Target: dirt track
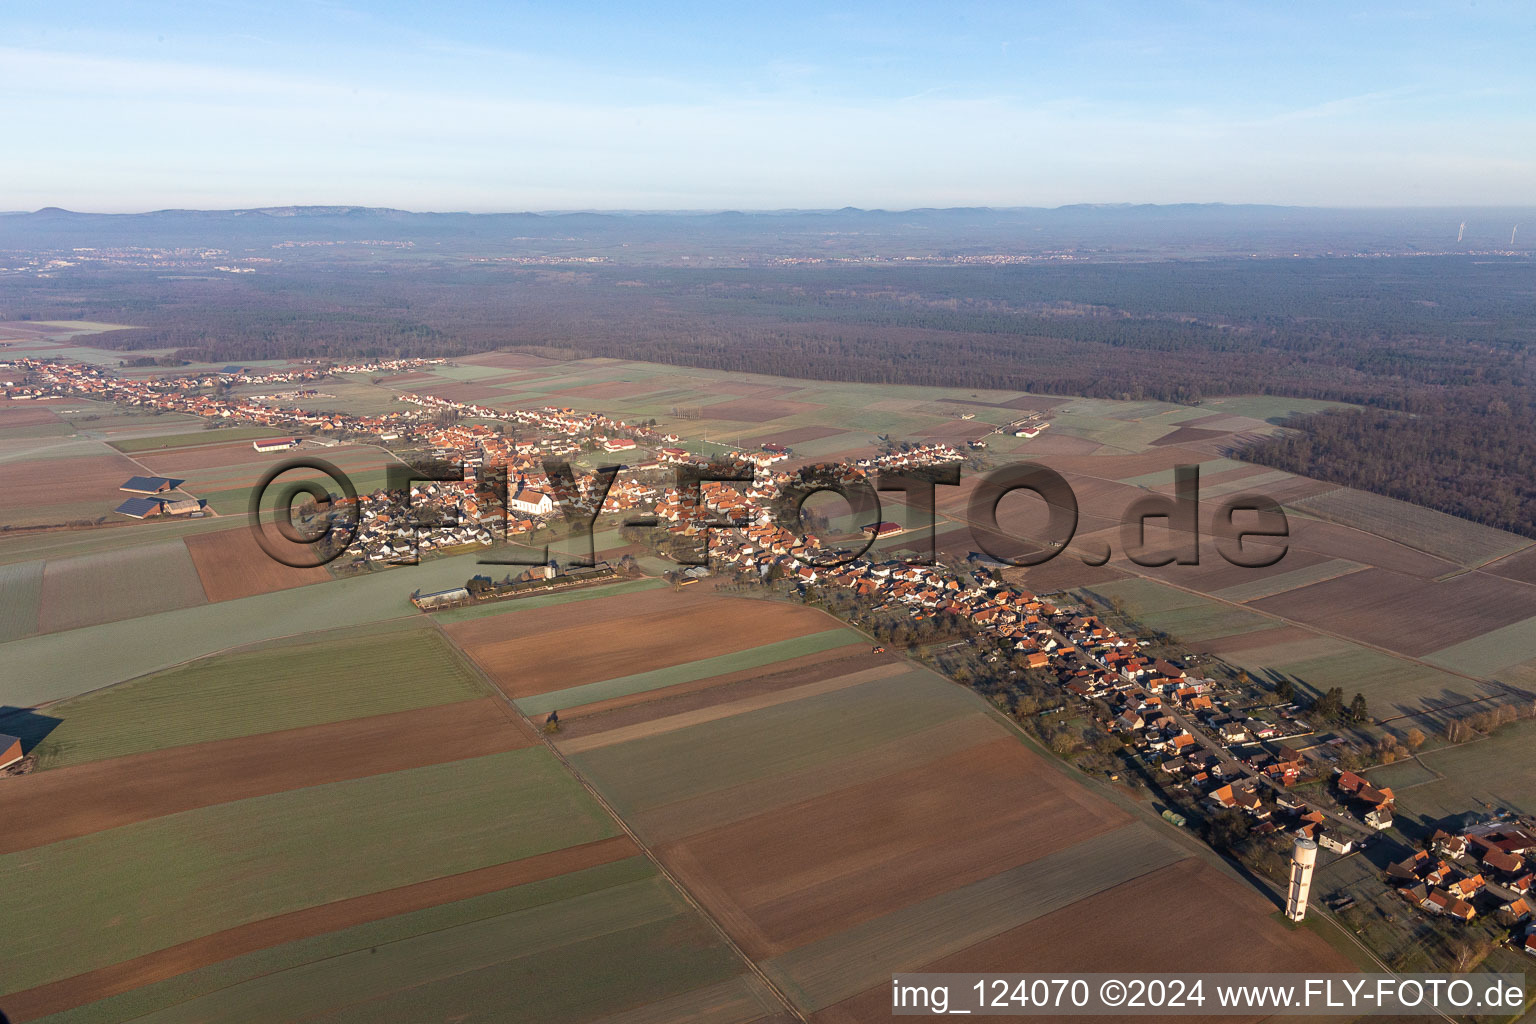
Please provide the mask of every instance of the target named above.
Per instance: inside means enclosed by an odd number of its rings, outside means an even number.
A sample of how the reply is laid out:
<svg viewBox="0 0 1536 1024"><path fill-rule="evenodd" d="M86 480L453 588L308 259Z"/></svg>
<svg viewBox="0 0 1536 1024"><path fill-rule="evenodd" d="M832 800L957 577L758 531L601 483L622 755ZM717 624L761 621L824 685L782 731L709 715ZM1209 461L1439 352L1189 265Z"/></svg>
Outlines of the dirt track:
<svg viewBox="0 0 1536 1024"><path fill-rule="evenodd" d="M6 996L4 1009L14 1023L30 1020L138 988L241 955L300 939L545 879L637 855L639 851L626 836L615 837L499 865L310 908L232 928L81 975Z"/></svg>
<svg viewBox="0 0 1536 1024"><path fill-rule="evenodd" d="M6 827L0 830L0 853L9 853L173 813L288 790L490 754L532 745L537 739L498 699L492 697L342 722L155 751L23 776L4 781Z"/></svg>

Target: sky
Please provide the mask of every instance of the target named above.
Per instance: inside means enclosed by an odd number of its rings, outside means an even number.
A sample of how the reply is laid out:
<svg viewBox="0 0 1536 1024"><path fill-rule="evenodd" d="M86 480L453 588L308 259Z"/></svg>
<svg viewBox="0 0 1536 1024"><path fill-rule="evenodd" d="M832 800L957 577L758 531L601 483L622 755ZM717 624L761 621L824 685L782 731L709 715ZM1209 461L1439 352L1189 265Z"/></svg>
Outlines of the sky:
<svg viewBox="0 0 1536 1024"><path fill-rule="evenodd" d="M1531 205L1536 193L1536 6L1521 2L1248 3L1244 0L974 4L814 3L577 6L571 3L375 3L214 0L168 3L7 0L0 8L0 211L58 206L103 212L353 203L418 210L723 209L1057 205L1085 202L1247 202L1331 206Z"/></svg>

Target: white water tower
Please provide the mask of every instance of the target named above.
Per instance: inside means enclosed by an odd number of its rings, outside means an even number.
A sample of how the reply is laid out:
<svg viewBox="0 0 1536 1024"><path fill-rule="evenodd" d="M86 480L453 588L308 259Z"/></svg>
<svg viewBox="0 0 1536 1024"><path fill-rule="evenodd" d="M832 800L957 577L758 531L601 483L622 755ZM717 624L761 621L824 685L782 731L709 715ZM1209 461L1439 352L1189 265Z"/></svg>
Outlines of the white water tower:
<svg viewBox="0 0 1536 1024"><path fill-rule="evenodd" d="M1299 838L1294 845L1286 912L1286 916L1293 921L1299 922L1303 920L1306 912L1312 876L1317 855L1318 844L1311 839Z"/></svg>

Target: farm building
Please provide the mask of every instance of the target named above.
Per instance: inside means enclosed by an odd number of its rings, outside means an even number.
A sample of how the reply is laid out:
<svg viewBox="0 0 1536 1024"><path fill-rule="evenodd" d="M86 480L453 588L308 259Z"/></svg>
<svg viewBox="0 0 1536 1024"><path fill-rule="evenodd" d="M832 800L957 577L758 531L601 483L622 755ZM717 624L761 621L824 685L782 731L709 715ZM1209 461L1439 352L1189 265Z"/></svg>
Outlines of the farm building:
<svg viewBox="0 0 1536 1024"><path fill-rule="evenodd" d="M262 453L269 453L293 449L302 443L300 438L288 437L256 440L252 442L253 449Z"/></svg>
<svg viewBox="0 0 1536 1024"><path fill-rule="evenodd" d="M413 598L413 603L424 610L430 610L435 608L454 605L469 600L470 593L466 586L427 594L420 594Z"/></svg>
<svg viewBox="0 0 1536 1024"><path fill-rule="evenodd" d="M0 734L0 768L4 768L17 762L23 757L21 740L13 736Z"/></svg>
<svg viewBox="0 0 1536 1024"><path fill-rule="evenodd" d="M174 489L180 482L168 478L148 476L133 476L120 486L120 490L131 493L148 495L161 493Z"/></svg>
<svg viewBox="0 0 1536 1024"><path fill-rule="evenodd" d="M636 443L634 440L625 438L611 438L603 440L602 444L603 448L609 452L614 452L632 450L636 449Z"/></svg>
<svg viewBox="0 0 1536 1024"><path fill-rule="evenodd" d="M877 539L887 537L895 536L905 532L903 527L898 523L886 521L866 525L861 529L864 533Z"/></svg>
<svg viewBox="0 0 1536 1024"><path fill-rule="evenodd" d="M189 498L180 500L166 502L160 511L167 515L186 515L202 511L202 504L198 499Z"/></svg>
<svg viewBox="0 0 1536 1024"><path fill-rule="evenodd" d="M162 508L162 502L151 497L136 497L125 500L114 511L119 514L138 519L142 519L159 514Z"/></svg>

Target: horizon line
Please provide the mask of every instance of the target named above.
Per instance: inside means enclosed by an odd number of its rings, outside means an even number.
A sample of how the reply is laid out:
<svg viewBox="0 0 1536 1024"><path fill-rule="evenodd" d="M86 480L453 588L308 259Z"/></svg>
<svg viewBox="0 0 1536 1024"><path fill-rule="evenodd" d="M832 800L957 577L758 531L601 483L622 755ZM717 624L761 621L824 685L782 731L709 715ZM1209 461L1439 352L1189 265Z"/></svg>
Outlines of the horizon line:
<svg viewBox="0 0 1536 1024"><path fill-rule="evenodd" d="M1435 203L1431 204L1317 205L1214 201L1151 202L1119 201L1066 203L1053 206L1003 205L920 206L899 208L844 206L834 207L702 207L698 208L582 207L543 209L413 209L352 203L299 203L256 206L206 207L169 207L114 211L73 209L52 205L30 210L0 211L2 217L50 214L111 217L187 213L241 213L258 214L289 210L299 212L336 211L402 214L424 216L707 216L729 214L748 216L805 214L865 213L888 214L945 213L968 211L996 213L1021 212L1055 212L1084 209L1120 210L1141 209L1214 208L1346 212L1426 211L1447 210L1536 210L1536 205Z"/></svg>

